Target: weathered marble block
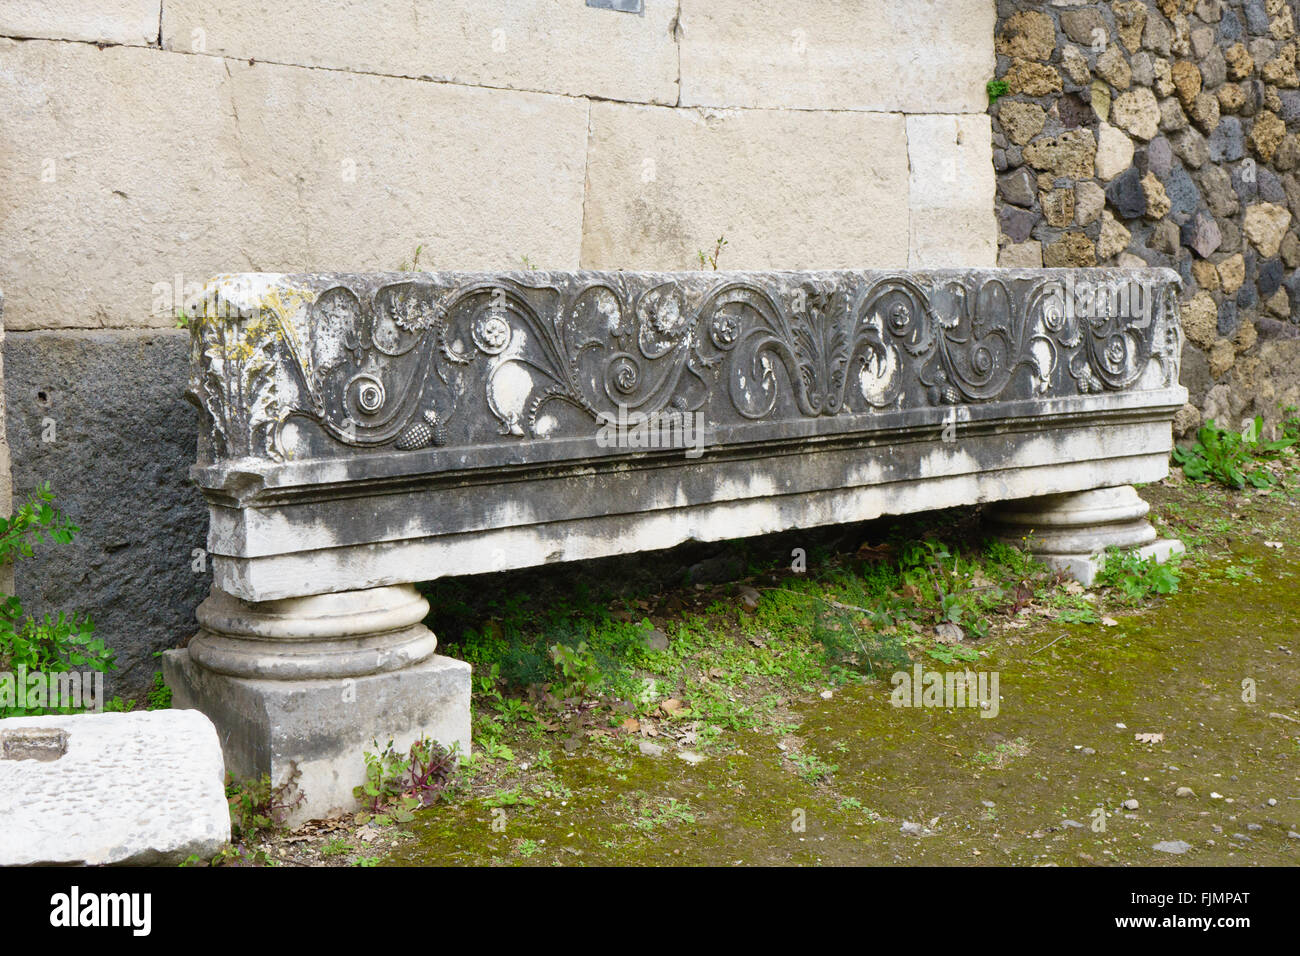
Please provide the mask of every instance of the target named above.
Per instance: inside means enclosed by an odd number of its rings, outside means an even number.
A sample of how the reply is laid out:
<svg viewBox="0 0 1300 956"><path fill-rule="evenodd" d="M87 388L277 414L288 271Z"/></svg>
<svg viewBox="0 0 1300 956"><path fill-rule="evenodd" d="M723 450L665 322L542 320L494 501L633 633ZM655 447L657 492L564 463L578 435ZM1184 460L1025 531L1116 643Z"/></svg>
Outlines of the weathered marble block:
<svg viewBox="0 0 1300 956"><path fill-rule="evenodd" d="M678 273L572 272L233 275L216 279L192 310L192 396L203 417L198 460L191 474L208 501L214 593L203 605L186 664L236 680L329 681L421 668L435 652L412 581L653 549L965 504L1043 498L1060 525L1101 511L1063 508L1059 496L1156 480L1167 474L1173 414L1183 405L1176 274L1169 270L967 270L926 272ZM1092 539L1081 525L1079 559L1089 561L1114 535ZM212 683L188 700L214 714ZM1036 507L1024 501L1008 520L1021 523ZM264 754L234 765L280 766ZM1056 534L1051 561L1069 566ZM1142 510L1130 502L1123 520L1141 522ZM175 661L168 675L186 681Z"/></svg>
<svg viewBox="0 0 1300 956"><path fill-rule="evenodd" d="M0 719L0 866L64 864L119 864L176 865L193 855L209 858L230 838L229 809L225 797L223 755L212 723L203 714L174 710Z"/></svg>
<svg viewBox="0 0 1300 956"><path fill-rule="evenodd" d="M921 273L565 273L234 276L216 281L194 322L192 394L203 412L206 439L193 475L211 507L210 548L216 588L251 601L372 587L651 548L966 503L1148 481L1166 474L1170 417L1184 400L1177 373L1181 342L1172 271L980 271ZM705 453L601 446L598 416L619 414L691 412L705 421ZM1065 314L1066 282L1142 288L1144 316Z"/></svg>

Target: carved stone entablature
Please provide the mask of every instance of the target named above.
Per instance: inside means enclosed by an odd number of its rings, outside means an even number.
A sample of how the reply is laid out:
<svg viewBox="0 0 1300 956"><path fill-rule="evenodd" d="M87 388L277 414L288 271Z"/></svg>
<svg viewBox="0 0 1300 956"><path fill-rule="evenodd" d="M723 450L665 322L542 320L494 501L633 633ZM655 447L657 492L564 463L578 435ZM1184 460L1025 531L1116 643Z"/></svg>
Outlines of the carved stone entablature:
<svg viewBox="0 0 1300 956"><path fill-rule="evenodd" d="M398 453L419 457L423 471L444 471L466 466L466 452L497 448L511 463L601 453L595 438L602 422L625 415L692 411L705 424L711 446L746 443L788 433L831 436L909 425L937 426L963 406L987 409L1112 392L1176 389L1182 340L1177 317L1177 275L1169 270L987 270L923 272L689 273L565 272L236 275L218 278L190 308L193 356L190 398L201 408L206 426L201 459L210 464L257 458L270 463ZM565 442L564 455L542 449Z"/></svg>

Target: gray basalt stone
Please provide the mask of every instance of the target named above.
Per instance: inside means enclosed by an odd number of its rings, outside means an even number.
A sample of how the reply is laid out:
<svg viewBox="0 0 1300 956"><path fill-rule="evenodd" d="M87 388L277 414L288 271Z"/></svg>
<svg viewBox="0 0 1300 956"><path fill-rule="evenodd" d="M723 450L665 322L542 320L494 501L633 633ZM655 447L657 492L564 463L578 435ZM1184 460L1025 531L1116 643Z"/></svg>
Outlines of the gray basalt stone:
<svg viewBox="0 0 1300 956"><path fill-rule="evenodd" d="M1246 28L1250 33L1260 36L1265 36L1269 34L1270 26L1270 19L1268 15L1264 0L1245 0L1243 7Z"/></svg>
<svg viewBox="0 0 1300 956"><path fill-rule="evenodd" d="M1141 175L1136 167L1130 167L1109 183L1106 188L1107 198L1122 219L1133 219L1142 216L1146 209L1146 196L1141 184Z"/></svg>
<svg viewBox="0 0 1300 956"><path fill-rule="evenodd" d="M1230 167L1233 187L1242 202L1249 204L1257 198L1259 191L1259 166L1241 163ZM1247 169L1251 170L1250 174L1245 173Z"/></svg>
<svg viewBox="0 0 1300 956"><path fill-rule="evenodd" d="M1237 330L1239 320L1237 303L1231 299L1226 299L1218 306L1217 328L1218 334L1223 337L1229 337Z"/></svg>
<svg viewBox="0 0 1300 956"><path fill-rule="evenodd" d="M1207 258L1217 250L1221 243L1221 235L1216 221L1208 212L1202 212L1185 222L1181 230L1181 243L1192 249L1202 258Z"/></svg>
<svg viewBox="0 0 1300 956"><path fill-rule="evenodd" d="M1259 198L1265 201L1285 206L1288 201L1288 197L1280 177L1270 169L1262 165L1257 167L1256 174L1257 180L1256 184Z"/></svg>
<svg viewBox="0 0 1300 956"><path fill-rule="evenodd" d="M1030 236L1035 225L1039 223L1041 219L1040 215L1032 211L1011 206L1004 206L998 213L998 220L1001 232L1014 242L1018 243L1026 241Z"/></svg>
<svg viewBox="0 0 1300 956"><path fill-rule="evenodd" d="M1218 27L1219 37L1222 42L1229 44L1240 39L1242 35L1242 25L1233 9L1229 8L1224 10L1223 15Z"/></svg>
<svg viewBox="0 0 1300 956"><path fill-rule="evenodd" d="M1284 268L1280 259L1274 258L1266 260L1260 264L1257 282L1258 291L1261 297L1267 300L1281 285L1284 273Z"/></svg>
<svg viewBox="0 0 1300 956"><path fill-rule="evenodd" d="M153 653L183 643L194 631L194 610L210 588L211 574L201 550L206 544L207 508L188 476L199 428L194 410L184 399L188 376L189 335L182 330L9 332L4 339L4 387L15 496L22 496L48 480L59 504L81 530L70 545L46 545L15 566L16 589L28 610L42 614L60 609L89 611L99 636L117 653L117 670L106 675L107 693L140 698L151 686L158 663Z"/></svg>
<svg viewBox="0 0 1300 956"><path fill-rule="evenodd" d="M1208 138L1208 159L1214 163L1235 162L1245 155L1245 140L1241 122L1237 117L1229 116L1222 118L1218 126L1213 130Z"/></svg>
<svg viewBox="0 0 1300 956"><path fill-rule="evenodd" d="M1028 168L1022 167L998 178L998 191L1003 200L1020 207L1031 208L1035 203L1037 196L1037 183L1036 178Z"/></svg>
<svg viewBox="0 0 1300 956"><path fill-rule="evenodd" d="M1282 107L1280 116L1288 126L1292 126L1300 122L1300 90L1279 90L1278 95Z"/></svg>
<svg viewBox="0 0 1300 956"><path fill-rule="evenodd" d="M1197 211L1201 203L1200 192L1190 175L1183 167L1175 165L1167 178L1163 181L1171 204L1169 216L1176 222L1180 224Z"/></svg>

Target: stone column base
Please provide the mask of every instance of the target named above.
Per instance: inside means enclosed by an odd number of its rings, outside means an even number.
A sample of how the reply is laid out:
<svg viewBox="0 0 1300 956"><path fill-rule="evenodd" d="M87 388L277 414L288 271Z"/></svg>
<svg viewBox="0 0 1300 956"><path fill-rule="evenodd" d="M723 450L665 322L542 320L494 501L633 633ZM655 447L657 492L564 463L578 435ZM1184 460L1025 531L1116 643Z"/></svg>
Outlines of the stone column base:
<svg viewBox="0 0 1300 956"><path fill-rule="evenodd" d="M989 519L995 534L1002 540L1022 548L1052 568L1063 571L1084 585L1092 585L1105 564L1107 549L1113 547L1126 551L1135 551L1143 558L1155 557L1161 563L1186 550L1177 539L1159 539L1154 528L1146 519L1149 507L1132 486L1126 485L999 503L990 510Z"/></svg>
<svg viewBox="0 0 1300 956"><path fill-rule="evenodd" d="M470 751L471 665L439 654L398 670L337 679L281 680L240 677L215 672L197 663L186 648L163 654L163 676L173 692L174 707L202 711L217 727L228 772L243 780L267 774L275 786L284 783L296 769L303 802L291 812L287 822L291 825L358 808L353 789L365 780L364 752L375 752L392 739L396 749L405 750L423 735L449 748L458 744L463 755Z"/></svg>

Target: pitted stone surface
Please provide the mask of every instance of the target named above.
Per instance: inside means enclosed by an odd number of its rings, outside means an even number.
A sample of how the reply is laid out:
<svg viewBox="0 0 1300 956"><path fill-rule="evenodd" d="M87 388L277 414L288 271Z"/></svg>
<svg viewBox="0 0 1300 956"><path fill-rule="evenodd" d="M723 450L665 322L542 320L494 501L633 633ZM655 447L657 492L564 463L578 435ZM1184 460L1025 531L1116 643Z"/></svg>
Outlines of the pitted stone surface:
<svg viewBox="0 0 1300 956"><path fill-rule="evenodd" d="M1042 10L1057 20L1052 56L1034 60L1032 71L1001 50L996 75L1014 81L991 113L995 139L1014 125L1025 162L1004 151L998 169L1006 182L1024 169L1051 174L1051 183L1039 183L1033 203L1012 203L1004 191L996 196L1000 245L1019 262L1037 258L1030 246L1037 243L1043 261L1052 265L1132 265L1140 261L1174 267L1184 279L1183 301L1204 292L1242 328L1273 327L1277 318L1300 322L1297 290L1247 256L1243 273L1231 292L1216 281L1219 263L1247 249L1265 261L1281 255L1287 269L1300 268L1300 172L1300 73L1297 69L1297 4L1292 0L1129 0L1119 2L1004 0L998 4L999 28L1031 22L1028 12ZM1220 377L1244 417L1259 414L1272 424L1282 417L1277 398L1285 389L1254 371L1259 365L1244 340L1207 342L1202 358ZM1062 163L1061 135L1092 132L1097 146L1093 173ZM1078 202L1082 189L1106 186L1110 220ZM1065 224L1060 207L1061 189L1076 192L1076 221ZM1007 120L1045 115L1041 132ZM1140 202L1131 171L1157 178L1143 180L1144 202ZM1300 348L1288 342L1277 344L1300 365ZM1270 211L1274 208L1292 213L1288 220Z"/></svg>
<svg viewBox="0 0 1300 956"><path fill-rule="evenodd" d="M229 809L225 797L223 755L213 723L196 711L165 710L161 711L0 719L0 742L19 741L36 730L57 730L66 734L66 753L52 760L0 759L0 865L73 864L97 865L112 864L176 865L193 854L210 858L230 837Z"/></svg>
<svg viewBox="0 0 1300 956"><path fill-rule="evenodd" d="M151 687L158 665L154 652L179 645L194 632L194 610L207 593L212 579L205 555L207 517L204 502L188 476L199 431L193 407L186 402L188 334L180 330L102 330L86 331L9 332L4 339L4 401L15 495L20 499L48 480L61 507L81 530L69 545L38 547L32 557L15 564L16 592L31 611L41 614L74 609L90 613L98 636L117 654L117 669L106 674L107 693L140 700Z"/></svg>

